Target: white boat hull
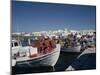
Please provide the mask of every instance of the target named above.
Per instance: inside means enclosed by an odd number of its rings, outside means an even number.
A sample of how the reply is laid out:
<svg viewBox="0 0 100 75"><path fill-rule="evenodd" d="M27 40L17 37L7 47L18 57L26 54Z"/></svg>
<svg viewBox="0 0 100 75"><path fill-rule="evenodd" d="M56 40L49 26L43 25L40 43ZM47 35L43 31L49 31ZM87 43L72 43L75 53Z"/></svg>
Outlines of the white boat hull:
<svg viewBox="0 0 100 75"><path fill-rule="evenodd" d="M16 65L21 66L33 66L31 67L40 66L54 66L56 63L59 57L60 53L60 44L57 44L55 49L53 49L55 50L47 54L34 58L29 59L27 60L28 59L24 60L23 59L21 60L16 60Z"/></svg>
<svg viewBox="0 0 100 75"><path fill-rule="evenodd" d="M65 47L61 49L61 51L66 52L81 52L81 46L77 46L75 47L71 47L67 48Z"/></svg>

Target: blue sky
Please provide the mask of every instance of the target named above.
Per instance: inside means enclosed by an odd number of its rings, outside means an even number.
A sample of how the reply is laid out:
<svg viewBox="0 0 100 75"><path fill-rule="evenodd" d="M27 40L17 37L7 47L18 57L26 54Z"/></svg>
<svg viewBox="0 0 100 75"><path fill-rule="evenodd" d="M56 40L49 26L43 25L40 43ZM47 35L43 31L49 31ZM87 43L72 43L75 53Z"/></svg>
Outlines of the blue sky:
<svg viewBox="0 0 100 75"><path fill-rule="evenodd" d="M29 32L42 31L55 30L68 28L69 29L79 30L90 29L95 29L96 21L96 7L94 6L90 6L76 5L60 4L43 3L33 2L14 1L12 1L12 32Z"/></svg>

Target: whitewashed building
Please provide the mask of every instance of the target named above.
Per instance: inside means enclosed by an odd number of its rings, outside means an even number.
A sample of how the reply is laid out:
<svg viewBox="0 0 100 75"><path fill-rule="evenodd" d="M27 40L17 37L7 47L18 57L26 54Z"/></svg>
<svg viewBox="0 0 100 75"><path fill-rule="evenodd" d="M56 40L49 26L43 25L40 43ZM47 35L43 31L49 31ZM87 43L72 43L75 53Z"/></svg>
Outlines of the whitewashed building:
<svg viewBox="0 0 100 75"><path fill-rule="evenodd" d="M94 32L96 32L96 30L80 30L79 33L80 35L84 35L88 34L89 35L93 35Z"/></svg>

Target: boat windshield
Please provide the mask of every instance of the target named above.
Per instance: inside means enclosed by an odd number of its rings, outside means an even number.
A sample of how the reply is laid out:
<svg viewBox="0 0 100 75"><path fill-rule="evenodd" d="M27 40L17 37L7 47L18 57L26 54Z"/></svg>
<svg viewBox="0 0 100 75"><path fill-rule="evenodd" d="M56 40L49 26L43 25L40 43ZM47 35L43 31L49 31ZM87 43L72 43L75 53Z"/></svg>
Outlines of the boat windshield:
<svg viewBox="0 0 100 75"><path fill-rule="evenodd" d="M25 40L21 40L21 44L23 47L28 46L31 44L32 44L34 40L30 39L30 44L29 43L28 39L23 39Z"/></svg>
<svg viewBox="0 0 100 75"><path fill-rule="evenodd" d="M11 43L12 47L17 47L19 45L18 42L15 42Z"/></svg>
<svg viewBox="0 0 100 75"><path fill-rule="evenodd" d="M28 40L21 40L21 43L23 47L25 46L29 46Z"/></svg>

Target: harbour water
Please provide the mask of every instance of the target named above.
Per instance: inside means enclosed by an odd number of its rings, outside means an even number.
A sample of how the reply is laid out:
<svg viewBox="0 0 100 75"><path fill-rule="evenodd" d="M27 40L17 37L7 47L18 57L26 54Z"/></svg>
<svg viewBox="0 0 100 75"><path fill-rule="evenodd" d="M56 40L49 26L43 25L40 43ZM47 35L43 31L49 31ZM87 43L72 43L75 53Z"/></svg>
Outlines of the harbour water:
<svg viewBox="0 0 100 75"><path fill-rule="evenodd" d="M15 74L22 74L26 73L24 74L31 73L37 73L50 72L62 71L66 71L65 70L75 59L80 53L71 53L67 52L69 53L65 52L60 52L60 55L58 60L55 66L54 67L50 66L46 66L32 67L33 66L28 67L30 66L26 67L28 66L23 67L17 66L16 64L16 66L12 68L12 73Z"/></svg>

